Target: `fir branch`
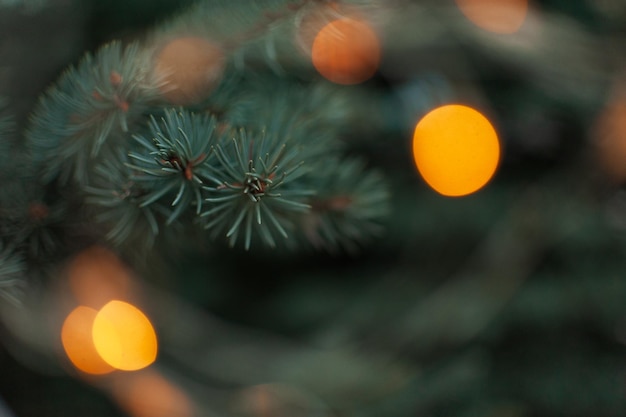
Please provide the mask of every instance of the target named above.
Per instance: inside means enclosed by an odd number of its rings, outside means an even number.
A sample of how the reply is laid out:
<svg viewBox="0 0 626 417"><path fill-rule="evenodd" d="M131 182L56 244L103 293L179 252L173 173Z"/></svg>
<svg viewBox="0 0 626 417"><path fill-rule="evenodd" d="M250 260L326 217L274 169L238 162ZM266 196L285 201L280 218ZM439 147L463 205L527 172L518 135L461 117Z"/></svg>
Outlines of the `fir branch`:
<svg viewBox="0 0 626 417"><path fill-rule="evenodd" d="M31 125L26 135L36 162L42 165L44 181L50 181L58 177L64 184L71 178L79 184L86 183L94 159L106 145L110 146L121 139L135 121L139 119L157 96L156 83L149 78L147 69L148 63L136 43L124 48L118 41L101 48L94 56L87 54L76 68L70 68L41 99L31 118Z"/></svg>
<svg viewBox="0 0 626 417"><path fill-rule="evenodd" d="M205 187L210 196L205 200L213 206L202 213L202 217L206 217L205 228L210 230L213 238L224 234L232 247L243 235L244 247L249 250L254 235L260 236L263 242L273 248L276 244L276 234L286 239L293 228L292 218L295 214L304 212L310 208L304 201L305 197L310 195L314 192L304 188L296 181L308 171L301 167L303 162L293 144L282 142L276 137L271 137L263 132L256 134L241 129L235 132L235 136L229 145L218 144L214 149L218 164L211 168L214 187Z"/></svg>
<svg viewBox="0 0 626 417"><path fill-rule="evenodd" d="M70 202L53 195L46 195L46 191L41 187L21 178L16 178L11 181L7 181L3 188L7 197L3 197L0 207L0 231L10 244L26 256L28 261L37 263L46 261L66 250L67 243L64 239L76 217L69 214L72 210Z"/></svg>
<svg viewBox="0 0 626 417"><path fill-rule="evenodd" d="M0 235L11 242L11 246L33 259L44 257L56 252L60 246L59 226L65 222L67 213L67 205L63 202L45 195L46 191L33 176L30 157L19 144L15 143L15 122L12 115L0 115L0 153L11 155L0 167L0 179L2 186L0 193ZM0 108L4 107L5 102L0 99Z"/></svg>
<svg viewBox="0 0 626 417"><path fill-rule="evenodd" d="M192 107L192 110L198 113L208 113L215 116L219 120L220 124L231 127L236 126L247 126L251 118L259 108L259 103L260 95L252 93L255 89L254 84L249 82L248 77L229 69L222 80L214 91L202 102L197 105ZM255 121L257 116L252 117Z"/></svg>
<svg viewBox="0 0 626 417"><path fill-rule="evenodd" d="M316 188L319 192L308 201L312 208L302 219L302 229L307 240L316 248L324 248L332 252L343 248L349 252L356 252L360 244L364 243L373 237L380 235L383 230L382 223L389 213L389 193L387 185L378 171L366 169L365 164L361 159L352 158L344 160L327 161L326 169Z"/></svg>
<svg viewBox="0 0 626 417"><path fill-rule="evenodd" d="M337 89L325 82L320 82L309 85L286 77L277 78L266 73L255 73L243 75L235 74L226 79L210 97L203 103L202 107L219 115L220 121L231 127L242 127L255 131L265 130L267 136L280 138L284 141L293 141L299 145L303 160L307 160L341 150L342 144L337 138L347 129L346 125L355 117L352 112L354 97L350 91Z"/></svg>
<svg viewBox="0 0 626 417"><path fill-rule="evenodd" d="M132 243L138 243L147 249L151 248L156 237L159 233L159 218L165 214L166 208L156 203L149 206L142 206L147 191L144 187L131 179L133 173L129 167L129 161L128 156L123 148L119 148L116 153L116 157L102 161L94 168L94 179L92 184L83 187L86 194L85 201L95 209L95 221L105 228L105 237L117 247Z"/></svg>
<svg viewBox="0 0 626 417"><path fill-rule="evenodd" d="M302 190L300 197L314 194L313 190L331 198L325 189L337 176L353 174L363 176L354 163L347 163L347 172L337 173L335 168L329 169L327 162L336 160L344 144L338 139L347 128L345 123L354 119L350 104L354 97L345 90L339 90L324 82L307 85L287 79L268 78L266 74L254 74L229 81L204 103L211 110L221 103L228 103L232 106L220 116L229 125L236 123L246 127L243 141L250 142L245 137L247 131L263 132L271 147L282 148L289 164L296 162L305 164L291 181L289 190ZM213 230L225 221L232 226L223 229L233 246L240 235L244 235L244 246L249 248L253 233L260 235L264 243L273 247L277 244L276 236L287 237L286 224L292 229L297 216L283 213L278 219L273 209L257 208L248 213L249 207L237 199L240 194L246 194L252 203L257 202L256 194L260 188L264 190L269 186L254 175L252 168L259 171L259 163L265 161L263 152L252 151L253 157L246 155L246 146L239 137L230 148L221 145L215 148L215 154L221 165L221 170L230 177L221 180L213 191L220 191L220 196L212 196L206 201L218 205L202 214L210 217L205 226ZM350 229L350 225L341 225L340 215L324 216L321 226L331 230L316 240L325 242L324 246L350 246L355 239L375 233L376 226L368 223L360 236L355 230L343 243L336 242L339 226ZM268 179L275 162L269 161L261 178ZM369 207L370 201L360 196L357 211ZM378 184L371 178L373 190L378 190ZM228 211L225 207L227 203L233 204ZM226 155L225 148L231 149L231 154ZM341 177L345 186L350 181ZM266 221L260 221L259 217L267 217ZM348 187L340 191L345 194ZM239 214L231 216L230 211ZM305 201L298 199L299 205Z"/></svg>
<svg viewBox="0 0 626 417"><path fill-rule="evenodd" d="M160 123L153 117L150 124L150 139L140 135L133 136L142 149L128 153L135 163L127 165L138 173L132 176L132 180L144 184L146 192L140 206L145 207L169 195L174 195L171 204L172 210L167 220L167 224L171 224L190 206L195 205L196 214L201 213L203 200L201 185L211 177L209 156L211 147L218 136L215 117L204 115L197 115L187 111L170 109L166 111Z"/></svg>

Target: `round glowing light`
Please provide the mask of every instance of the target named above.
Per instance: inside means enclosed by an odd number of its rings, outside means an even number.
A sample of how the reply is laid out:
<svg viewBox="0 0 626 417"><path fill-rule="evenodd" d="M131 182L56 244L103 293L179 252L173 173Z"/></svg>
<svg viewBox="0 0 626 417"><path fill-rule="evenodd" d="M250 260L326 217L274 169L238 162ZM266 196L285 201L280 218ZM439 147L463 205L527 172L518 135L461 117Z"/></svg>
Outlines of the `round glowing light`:
<svg viewBox="0 0 626 417"><path fill-rule="evenodd" d="M206 97L218 83L224 71L225 59L222 49L216 44L206 39L197 37L184 37L171 40L161 47L155 58L155 74L158 81L162 82L161 93L172 104L186 105L195 103Z"/></svg>
<svg viewBox="0 0 626 417"><path fill-rule="evenodd" d="M148 318L136 307L125 302L115 300L106 304L98 313L93 324L93 339L96 350L104 361L116 369L130 371L145 368L155 361L157 353L157 341L154 329Z"/></svg>
<svg viewBox="0 0 626 417"><path fill-rule="evenodd" d="M472 22L479 27L490 32L501 34L509 34L517 32L521 27L525 20L528 13L528 0L456 0L457 5L463 14Z"/></svg>
<svg viewBox="0 0 626 417"><path fill-rule="evenodd" d="M187 395L179 388L169 381L158 372L147 370L120 380L114 387L113 394L122 407L133 417L191 417L195 414L193 405Z"/></svg>
<svg viewBox="0 0 626 417"><path fill-rule="evenodd" d="M348 18L342 18L331 22L324 26L315 37L311 51L313 64L319 73L330 81L340 84L358 84L372 77L378 68L380 57L380 43L376 34L365 22Z"/></svg>
<svg viewBox="0 0 626 417"><path fill-rule="evenodd" d="M491 123L479 112L469 107L461 105L446 105L433 110L421 119L415 128L413 140L413 154L416 165L422 177L433 189L445 196L461 196L473 193L483 187L493 177L499 161L500 149L497 135Z"/></svg>
<svg viewBox="0 0 626 417"><path fill-rule="evenodd" d="M83 306L79 306L69 314L65 320L61 330L61 336L62 344L67 355L74 366L81 371L90 374L99 375L111 372L115 369L109 365L101 358L96 349L92 337L92 326L97 313L95 309Z"/></svg>

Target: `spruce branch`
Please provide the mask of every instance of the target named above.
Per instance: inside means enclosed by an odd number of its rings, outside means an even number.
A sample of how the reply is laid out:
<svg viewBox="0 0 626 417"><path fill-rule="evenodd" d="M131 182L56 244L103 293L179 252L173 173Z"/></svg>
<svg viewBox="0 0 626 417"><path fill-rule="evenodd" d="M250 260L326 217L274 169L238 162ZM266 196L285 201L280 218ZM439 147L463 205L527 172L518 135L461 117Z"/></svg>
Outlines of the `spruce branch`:
<svg viewBox="0 0 626 417"><path fill-rule="evenodd" d="M0 113L0 152L7 155L12 155L0 166L0 181L2 185L0 193L0 235L14 248L30 260L46 257L56 252L62 245L60 228L65 228L68 210L68 204L55 196L50 195L33 176L31 158L15 140L15 121L11 114L4 114ZM0 112L5 105L4 101L0 99Z"/></svg>
<svg viewBox="0 0 626 417"><path fill-rule="evenodd" d="M351 114L348 96L324 82L308 84L288 78L238 72L229 67L225 77L213 80L207 89L218 88L202 103L186 102L192 109L159 109L150 107L161 102L165 94L155 66L159 62L154 48L136 43L124 48L118 41L105 46L93 55L87 54L75 68L70 68L42 98L33 114L27 137L27 143L42 174L44 183L57 179L61 185L72 180L79 185L87 200L96 210L96 220L105 225L107 238L120 245L145 231L149 244L159 232L160 215L168 226L192 208L214 238L223 232L233 246L241 238L247 250L257 234L266 245L276 246L278 234L285 238L294 230L301 214L310 211L309 199L324 182L327 158L336 158L342 147L338 138ZM220 51L228 44L230 53L244 45L268 45L274 35L290 33L284 40L295 47L293 29L306 13L330 7L333 16L341 11L327 2L272 0L253 3L246 11L247 17L222 21L211 16L217 24L207 30L205 23L208 11L229 13L235 9L230 4L221 9L212 2L201 3L177 21L188 25L184 39L203 39ZM162 29L153 41L177 39L179 26L176 22ZM220 137L227 131L233 132L233 143L225 143ZM270 61L277 63L278 59L274 46L270 45ZM142 126L151 111L147 132ZM327 230L340 227L321 222ZM358 233L349 229L351 239ZM237 22L237 27L231 27L227 22ZM127 143L131 134L135 142Z"/></svg>
<svg viewBox="0 0 626 417"><path fill-rule="evenodd" d="M75 217L71 216L72 210L71 202L65 200L54 193L47 193L42 187L34 186L31 181L18 178L12 181L8 181L4 188L6 195L0 205L0 231L3 237L9 241L11 246L16 248L31 262L35 263L44 262L65 251L68 244L65 239L72 226Z"/></svg>
<svg viewBox="0 0 626 417"><path fill-rule="evenodd" d="M213 238L224 234L232 247L243 234L244 248L249 249L254 235L260 236L263 242L272 247L276 246L276 233L286 239L293 228L292 218L294 214L306 211L311 207L304 202L305 197L311 195L313 191L302 187L297 180L308 172L302 168L303 162L297 149L291 142L283 142L274 136L268 136L265 132L255 133L249 132L242 128L234 132L234 137L229 145L216 144L214 151L218 163L215 167L211 167L214 186L205 187L210 196L205 200L213 205L200 216L207 218L203 226L210 231Z"/></svg>
<svg viewBox="0 0 626 417"><path fill-rule="evenodd" d="M146 192L139 207L145 207L173 193L171 207L175 207L168 216L167 224L171 224L190 206L195 205L196 215L201 212L203 199L201 186L210 176L210 149L218 135L216 118L209 115L197 115L187 111L169 109L159 123L153 116L150 125L150 139L138 134L133 137L142 149L128 153L135 163L127 165L136 172L131 179L144 185Z"/></svg>
<svg viewBox="0 0 626 417"><path fill-rule="evenodd" d="M338 199L347 194L358 193L357 203L346 210L351 214L324 213L318 226L325 228L325 232L310 232L316 235L321 233L324 237L312 238L317 246L354 248L354 241L377 234L376 221L382 217L384 211L369 213L386 200L385 187L379 183L377 176L367 177L358 163L347 162L344 168L329 167L329 161L336 161L344 147L340 138L347 129L345 121L354 121L353 106L356 95L334 88L326 82L319 82L309 85L286 78L269 77L264 73L229 78L205 103L209 110L228 102L229 108L222 107L219 118L229 126L237 125L245 126L231 146L220 144L213 149L223 172L229 178L221 178L219 171L213 174L220 180L206 190L220 195L210 196L207 202L217 204L202 215L209 218L205 226L213 230L225 221L232 226L223 230L233 246L241 234L246 236L244 246L249 248L252 234L259 233L264 243L272 247L277 246L276 236L287 237L286 224L294 231L299 217L289 213L282 216L282 221L273 221L273 209L265 215L265 204L247 206L245 200L237 200L241 194L247 195L250 203L261 203L268 190L277 187L270 175L276 176L280 172L273 172L275 162L268 161L265 166L258 166L265 161L264 151L246 151L249 139L245 137L248 132L264 132L264 146L274 149L269 152L284 152L282 163L305 163L295 177L290 178L288 190L303 190L297 200L299 204L312 202L323 206L326 202L310 200L310 196L321 193L327 200ZM372 186L368 197L350 189L363 179L362 189ZM344 228L349 229L350 235L345 241L335 241ZM269 218L265 221L254 220L261 213ZM360 232L350 229L353 225L364 228ZM367 219L360 224L354 215ZM341 223L345 217L353 219L345 224ZM228 201L234 204L228 210L225 205ZM335 185L336 176L342 179ZM285 191L281 189L280 194L285 197ZM237 213L230 220L231 212ZM210 236L217 237L215 230Z"/></svg>
<svg viewBox="0 0 626 417"><path fill-rule="evenodd" d="M381 234L383 230L382 223L389 213L389 192L388 187L382 176L378 171L366 168L365 164L361 159L355 158L341 160L327 161L324 173L316 187L318 193L308 201L313 209L302 217L302 228L307 239L315 248L324 248L332 252L344 249L350 252L356 252L360 244L364 243L372 238Z"/></svg>
<svg viewBox="0 0 626 417"><path fill-rule="evenodd" d="M117 246L122 246L130 242L138 242L146 248L150 248L159 232L159 215L165 215L166 208L156 203L148 206L141 205L148 191L139 184L131 179L132 174L127 153L123 148L117 148L116 157L101 161L95 168L92 183L83 187L86 194L85 201L95 209L95 220L105 228L105 238Z"/></svg>
<svg viewBox="0 0 626 417"><path fill-rule="evenodd" d="M63 184L72 179L80 184L85 184L94 159L99 155L104 147L114 145L122 140L132 124L139 119L157 97L156 82L151 79L147 70L148 62L136 43L123 48L119 42L113 42L101 48L95 55L87 54L75 68L68 69L40 100L31 118L31 125L25 136L37 163L41 164L44 181L50 181L58 177Z"/></svg>
<svg viewBox="0 0 626 417"><path fill-rule="evenodd" d="M357 97L348 91L335 88L327 82L306 83L286 77L279 78L262 72L252 74L232 75L225 80L202 106L208 110L217 114L220 121L231 127L241 127L255 131L265 131L267 136L281 138L282 141L291 141L298 144L303 160L308 160L334 152L339 152L342 148L342 143L338 138L348 129L347 124L354 119L354 102Z"/></svg>

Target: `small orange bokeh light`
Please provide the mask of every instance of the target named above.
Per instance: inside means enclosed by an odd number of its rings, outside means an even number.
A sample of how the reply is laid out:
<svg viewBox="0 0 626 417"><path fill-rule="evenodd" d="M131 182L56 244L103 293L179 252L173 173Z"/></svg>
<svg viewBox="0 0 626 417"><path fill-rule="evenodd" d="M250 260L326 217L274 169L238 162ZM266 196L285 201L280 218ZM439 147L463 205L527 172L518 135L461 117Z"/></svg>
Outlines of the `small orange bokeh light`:
<svg viewBox="0 0 626 417"><path fill-rule="evenodd" d="M462 196L470 194L482 188L492 177L496 170L500 156L500 147L497 135L489 120L479 112L470 107L454 104L436 108L421 119L415 128L413 140L413 154L416 165L423 179L436 191L445 196Z"/></svg>
<svg viewBox="0 0 626 417"><path fill-rule="evenodd" d="M112 372L114 368L107 364L100 356L96 350L92 337L92 329L94 320L97 314L95 309L83 306L79 306L70 313L66 318L62 327L61 334L62 344L67 355L74 366L81 371L88 374L99 375Z"/></svg>
<svg viewBox="0 0 626 417"><path fill-rule="evenodd" d="M378 69L381 54L380 49L380 43L377 35L369 25L363 21L347 18L341 18L326 24L317 34L314 40L311 53L313 64L320 74L334 83L347 85L360 83L372 77Z"/></svg>
<svg viewBox="0 0 626 417"><path fill-rule="evenodd" d="M118 403L133 417L193 417L194 409L192 402L183 391L159 373L153 370L145 370L136 374L128 375L124 378L119 380L114 387L113 394Z"/></svg>
<svg viewBox="0 0 626 417"><path fill-rule="evenodd" d="M101 246L94 246L80 252L70 263L68 267L68 277L71 290L75 298L80 304L98 309L108 302L113 299L127 298L131 291L131 272L113 252Z"/></svg>
<svg viewBox="0 0 626 417"><path fill-rule="evenodd" d="M163 45L155 56L154 72L161 92L167 101L173 104L182 105L194 104L206 97L219 82L223 74L225 62L224 53L219 45L205 38L193 37L174 38Z"/></svg>
<svg viewBox="0 0 626 417"><path fill-rule="evenodd" d="M524 22L528 13L528 0L456 0L457 5L463 14L473 23L477 26L487 31L500 34L511 34L516 32L520 29Z"/></svg>
<svg viewBox="0 0 626 417"><path fill-rule="evenodd" d="M600 165L604 173L613 181L617 183L622 183L626 181L626 83L616 85L613 89L612 95L607 103L597 116L591 131L595 146L594 151L596 160Z"/></svg>
<svg viewBox="0 0 626 417"><path fill-rule="evenodd" d="M123 301L113 300L108 303L100 310L94 320L92 332L95 348L102 359L111 366L120 370L131 371L145 368L155 361L157 353L157 340L155 331L149 319L136 307Z"/></svg>

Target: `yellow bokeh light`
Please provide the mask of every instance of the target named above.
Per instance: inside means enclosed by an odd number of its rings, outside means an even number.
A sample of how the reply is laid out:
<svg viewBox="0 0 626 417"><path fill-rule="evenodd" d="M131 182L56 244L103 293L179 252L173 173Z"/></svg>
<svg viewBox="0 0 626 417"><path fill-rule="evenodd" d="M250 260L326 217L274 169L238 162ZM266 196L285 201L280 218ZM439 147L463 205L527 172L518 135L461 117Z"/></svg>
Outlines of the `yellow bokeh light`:
<svg viewBox="0 0 626 417"><path fill-rule="evenodd" d="M99 375L111 372L115 369L109 365L101 358L96 349L92 337L92 326L97 313L95 309L83 306L79 306L69 314L65 320L61 330L61 338L64 349L68 357L74 366L81 371L90 374Z"/></svg>
<svg viewBox="0 0 626 417"><path fill-rule="evenodd" d="M528 13L528 0L456 0L457 5L463 14L473 23L479 27L487 31L500 34L511 34L516 32L520 29L524 22Z"/></svg>
<svg viewBox="0 0 626 417"><path fill-rule="evenodd" d="M500 154L500 147L497 135L489 120L479 112L469 107L461 105L446 105L433 110L421 119L415 128L413 140L413 154L416 165L423 179L435 190L444 196L461 196L470 194L480 189L491 179L498 165Z"/></svg>
<svg viewBox="0 0 626 417"><path fill-rule="evenodd" d="M195 414L192 402L183 391L156 371L148 370L135 374L129 375L119 380L114 387L113 394L122 407L133 417L191 417Z"/></svg>
<svg viewBox="0 0 626 417"><path fill-rule="evenodd" d="M154 329L148 318L135 306L118 300L113 300L105 305L98 313L93 324L93 341L97 351L104 361L116 369L130 371L141 369L150 365L156 359L157 349L157 341Z"/></svg>
<svg viewBox="0 0 626 417"><path fill-rule="evenodd" d="M311 53L313 64L319 73L332 82L348 85L360 83L372 77L378 68L380 57L380 43L377 35L368 24L363 21L349 18L341 18L326 24L317 34L314 40Z"/></svg>

